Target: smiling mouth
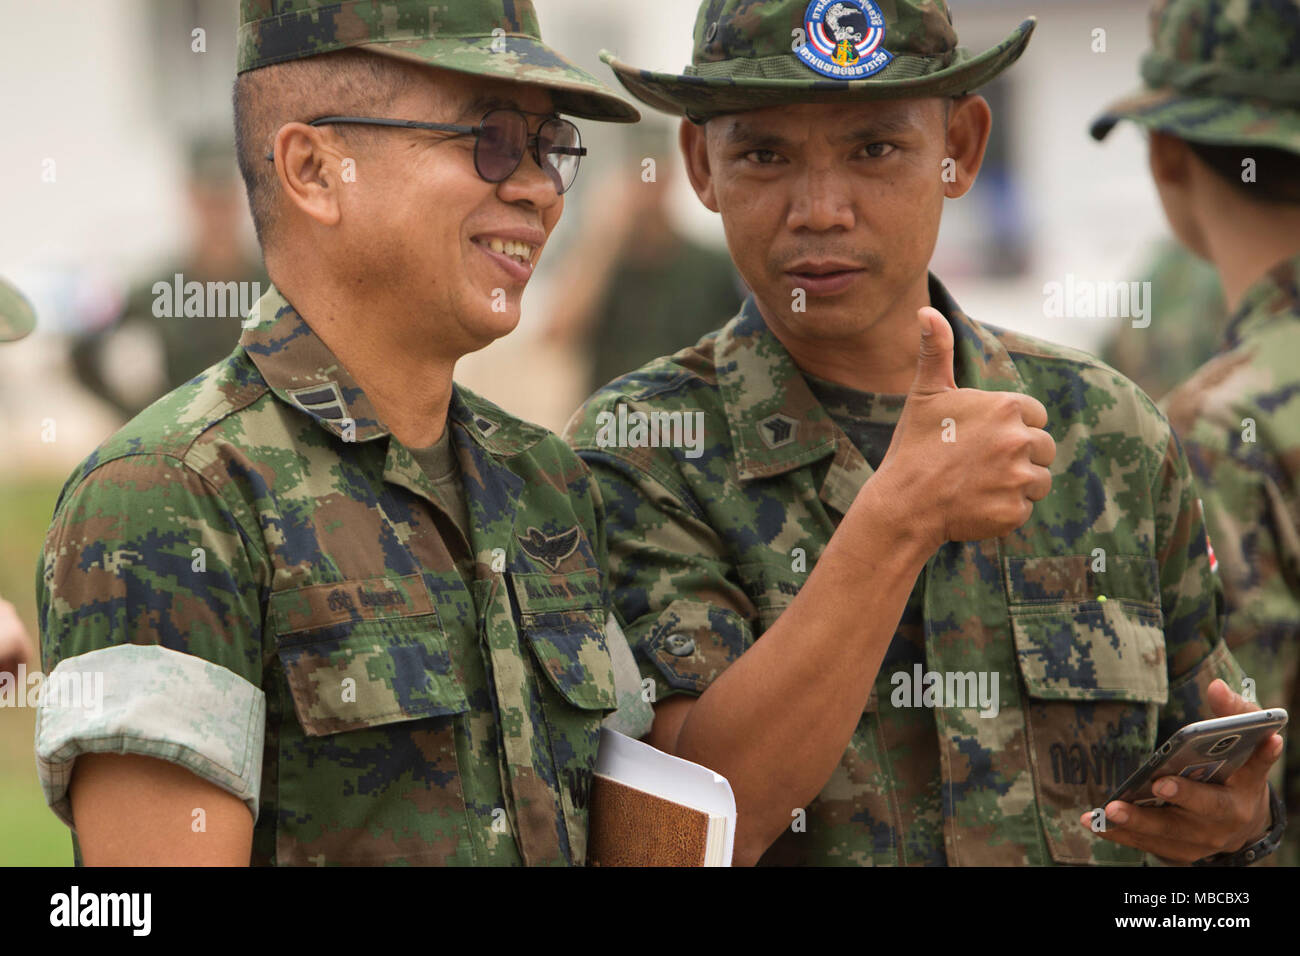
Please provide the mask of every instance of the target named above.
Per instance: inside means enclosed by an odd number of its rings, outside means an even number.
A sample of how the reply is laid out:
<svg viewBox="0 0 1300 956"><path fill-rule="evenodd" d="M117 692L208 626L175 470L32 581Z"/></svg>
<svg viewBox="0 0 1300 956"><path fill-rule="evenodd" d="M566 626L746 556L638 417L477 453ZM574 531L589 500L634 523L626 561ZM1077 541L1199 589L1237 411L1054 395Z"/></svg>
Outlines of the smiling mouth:
<svg viewBox="0 0 1300 956"><path fill-rule="evenodd" d="M537 251L537 247L525 242L514 240L507 240L495 237L474 238L473 242L494 253L505 256L523 265L531 265L533 258Z"/></svg>

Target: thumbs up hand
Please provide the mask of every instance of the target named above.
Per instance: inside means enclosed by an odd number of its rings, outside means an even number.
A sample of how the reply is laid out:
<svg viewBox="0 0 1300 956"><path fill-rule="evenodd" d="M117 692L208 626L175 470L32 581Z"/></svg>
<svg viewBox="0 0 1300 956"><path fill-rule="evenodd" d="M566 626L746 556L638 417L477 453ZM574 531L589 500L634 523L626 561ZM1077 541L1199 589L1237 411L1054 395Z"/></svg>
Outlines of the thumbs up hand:
<svg viewBox="0 0 1300 956"><path fill-rule="evenodd" d="M921 326L921 342L917 373L910 394L924 396L956 389L953 368L954 337L950 325L938 310L928 307L918 310L918 319Z"/></svg>
<svg viewBox="0 0 1300 956"><path fill-rule="evenodd" d="M1048 420L1045 406L1030 396L1013 392L989 392L956 386L953 369L954 336L948 321L936 310L927 306L917 311L922 336L916 376L887 454L869 485L906 516L935 549L947 541L978 540L1003 536L1022 526L1030 517L1034 503L1046 497L1052 488L1049 468L1056 454L1054 439L1044 430Z"/></svg>

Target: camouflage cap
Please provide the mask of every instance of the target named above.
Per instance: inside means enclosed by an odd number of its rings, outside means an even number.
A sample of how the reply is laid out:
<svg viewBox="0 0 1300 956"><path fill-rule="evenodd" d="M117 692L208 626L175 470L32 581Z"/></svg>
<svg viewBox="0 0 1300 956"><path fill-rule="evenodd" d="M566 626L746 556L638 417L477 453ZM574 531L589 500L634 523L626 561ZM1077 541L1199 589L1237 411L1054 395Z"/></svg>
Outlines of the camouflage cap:
<svg viewBox="0 0 1300 956"><path fill-rule="evenodd" d="M238 73L347 48L358 48L440 68L551 89L557 110L577 117L616 122L637 122L641 114L601 82L543 43L533 0L332 0L240 0L240 24L238 32Z"/></svg>
<svg viewBox="0 0 1300 956"><path fill-rule="evenodd" d="M24 296L14 287L0 278L0 342L15 341L24 337L34 329L36 322L34 309Z"/></svg>
<svg viewBox="0 0 1300 956"><path fill-rule="evenodd" d="M1152 48L1142 59L1141 72L1146 88L1110 106L1091 126L1091 134L1100 141L1122 118L1190 141L1214 145L1251 145L1300 152L1300 0L1156 0L1150 12Z"/></svg>
<svg viewBox="0 0 1300 956"><path fill-rule="evenodd" d="M1005 41L975 56L960 45L945 0L758 0L703 0L696 20L694 57L682 76L629 67L606 50L600 55L634 97L659 110L696 119L797 102L832 102L949 96L970 92L986 83L1021 57L1035 26L1035 18L1025 19Z"/></svg>

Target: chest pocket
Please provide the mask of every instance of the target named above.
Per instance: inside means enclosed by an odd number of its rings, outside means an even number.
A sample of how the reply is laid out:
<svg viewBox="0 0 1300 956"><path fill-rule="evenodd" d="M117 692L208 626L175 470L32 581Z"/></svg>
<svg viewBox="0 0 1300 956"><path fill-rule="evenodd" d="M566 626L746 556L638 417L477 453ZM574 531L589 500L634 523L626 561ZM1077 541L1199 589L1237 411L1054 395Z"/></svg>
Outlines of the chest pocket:
<svg viewBox="0 0 1300 956"><path fill-rule="evenodd" d="M613 710L617 707L612 664L604 634L605 614L599 573L595 568L567 574L515 573L510 575L515 600L519 609L521 630L552 687L567 704L582 710Z"/></svg>
<svg viewBox="0 0 1300 956"><path fill-rule="evenodd" d="M1039 813L1052 859L1061 863L1121 864L1142 862L1142 852L1097 838L1078 824L1079 815L1101 806L1111 790L1148 757L1156 742L1158 711L1168 699L1168 680L1157 564L1145 556L1108 555L1105 571L1093 571L1091 555L1006 558L1005 569L1015 651L1025 694L1026 728Z"/></svg>
<svg viewBox="0 0 1300 956"><path fill-rule="evenodd" d="M276 855L280 864L448 864L473 862L452 718L469 710L466 695L455 672L442 625L420 574L399 578L380 578L309 586L271 595L268 620L296 720L283 713L278 723Z"/></svg>
<svg viewBox="0 0 1300 956"><path fill-rule="evenodd" d="M549 744L549 762L553 765L573 862L585 863L588 822L587 811L602 719L618 707L613 665L605 635L605 613L599 570L591 569L566 574L514 573L509 575L514 600L519 610L519 627L537 668L546 676L536 682L545 726L544 738Z"/></svg>

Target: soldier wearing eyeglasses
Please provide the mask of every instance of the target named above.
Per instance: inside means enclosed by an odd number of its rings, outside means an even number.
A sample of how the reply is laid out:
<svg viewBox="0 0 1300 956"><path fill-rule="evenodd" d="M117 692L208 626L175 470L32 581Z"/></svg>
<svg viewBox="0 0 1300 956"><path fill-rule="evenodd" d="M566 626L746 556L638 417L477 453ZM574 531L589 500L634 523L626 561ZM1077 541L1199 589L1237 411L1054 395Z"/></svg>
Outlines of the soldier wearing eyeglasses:
<svg viewBox="0 0 1300 956"><path fill-rule="evenodd" d="M542 43L532 2L493 0L295 3L243 0L234 106L241 168L272 287L251 312L234 353L144 412L76 469L58 503L38 574L44 667L67 686L98 687L102 694L44 701L37 730L37 761L50 807L76 831L79 859L87 863L567 865L585 861L587 796L603 721L640 735L651 719L628 647L606 609L602 501L584 466L560 440L453 383L456 360L510 332L520 319L520 297L558 220L583 152L577 128L559 115L632 123L638 112Z"/></svg>

